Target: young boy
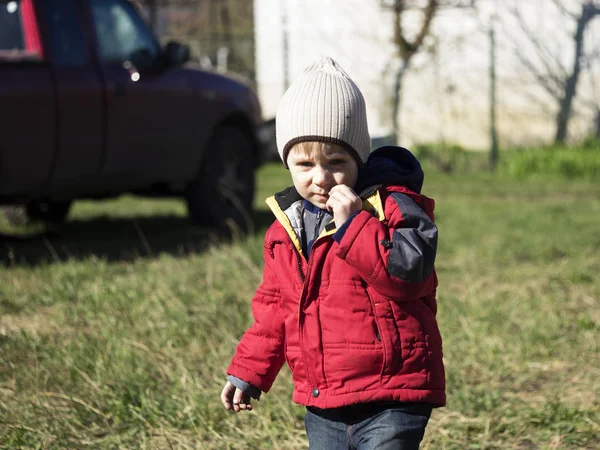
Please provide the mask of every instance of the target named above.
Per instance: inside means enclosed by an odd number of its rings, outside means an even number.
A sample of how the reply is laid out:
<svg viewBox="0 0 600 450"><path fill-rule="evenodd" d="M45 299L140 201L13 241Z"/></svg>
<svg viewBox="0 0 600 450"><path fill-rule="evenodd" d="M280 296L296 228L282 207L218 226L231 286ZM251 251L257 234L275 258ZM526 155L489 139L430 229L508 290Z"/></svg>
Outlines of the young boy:
<svg viewBox="0 0 600 450"><path fill-rule="evenodd" d="M293 401L308 407L305 422L310 449L337 450L418 449L432 408L445 405L445 382L442 358L442 343L435 316L437 279L434 268L438 232L433 220L434 201L420 194L424 175L418 162L409 151L399 147L383 147L371 153L364 98L356 85L333 59L324 56L308 67L282 98L276 117L278 150L285 166L289 169L294 186L266 200L277 219L266 233L264 244L264 278L251 303L255 322L242 338L227 373L229 378L220 396L225 408L236 411L252 409L250 398L259 399L261 392L268 392L282 365L287 361L294 379Z"/></svg>

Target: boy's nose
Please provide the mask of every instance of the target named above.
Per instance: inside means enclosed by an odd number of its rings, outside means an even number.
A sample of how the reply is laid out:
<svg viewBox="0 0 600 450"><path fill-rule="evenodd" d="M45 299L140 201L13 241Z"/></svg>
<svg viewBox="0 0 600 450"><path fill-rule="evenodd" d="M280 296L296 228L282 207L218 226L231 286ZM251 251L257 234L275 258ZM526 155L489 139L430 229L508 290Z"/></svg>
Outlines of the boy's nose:
<svg viewBox="0 0 600 450"><path fill-rule="evenodd" d="M315 167L315 172L313 176L313 183L319 186L324 186L328 184L331 176L331 173L327 170L323 168L319 167Z"/></svg>

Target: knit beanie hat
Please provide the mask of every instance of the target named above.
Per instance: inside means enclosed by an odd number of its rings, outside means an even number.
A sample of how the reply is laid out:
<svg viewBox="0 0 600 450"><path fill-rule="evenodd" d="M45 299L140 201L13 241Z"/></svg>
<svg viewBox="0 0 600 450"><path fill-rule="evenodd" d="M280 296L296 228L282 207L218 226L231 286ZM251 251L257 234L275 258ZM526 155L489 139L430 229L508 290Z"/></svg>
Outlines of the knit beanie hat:
<svg viewBox="0 0 600 450"><path fill-rule="evenodd" d="M278 151L287 168L287 156L291 147L298 142L314 141L338 144L347 149L360 162L365 163L370 153L370 139L367 122L365 101L358 87L336 61L329 57L323 56L308 66L282 97L276 115L276 135Z"/></svg>

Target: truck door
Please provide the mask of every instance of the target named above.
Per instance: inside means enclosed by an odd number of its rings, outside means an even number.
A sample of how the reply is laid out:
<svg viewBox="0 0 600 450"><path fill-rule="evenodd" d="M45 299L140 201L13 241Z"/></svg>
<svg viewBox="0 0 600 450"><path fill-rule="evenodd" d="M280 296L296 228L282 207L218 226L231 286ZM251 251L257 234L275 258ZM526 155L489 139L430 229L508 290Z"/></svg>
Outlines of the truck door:
<svg viewBox="0 0 600 450"><path fill-rule="evenodd" d="M38 0L40 27L46 46L47 57L51 62L56 85L58 120L58 134L59 152L51 178L50 186L51 196L56 197L86 194L104 188L99 179L99 172L104 143L103 138L103 122L102 87L98 72L91 59L91 51L82 31L83 18L80 2L76 0Z"/></svg>
<svg viewBox="0 0 600 450"><path fill-rule="evenodd" d="M0 0L0 197L17 200L33 197L43 190L47 183L56 152L55 105L54 87L49 67L45 61L38 31L36 16L31 0Z"/></svg>
<svg viewBox="0 0 600 450"><path fill-rule="evenodd" d="M107 153L102 172L130 187L142 186L150 182L172 180L180 176L181 160L177 155L183 145L191 143L196 132L192 106L196 99L190 98L186 79L182 71L180 76L166 75L164 71L154 70L161 57L161 48L149 29L130 3L124 0L89 0L91 15L96 34L97 50L104 79L108 122Z"/></svg>

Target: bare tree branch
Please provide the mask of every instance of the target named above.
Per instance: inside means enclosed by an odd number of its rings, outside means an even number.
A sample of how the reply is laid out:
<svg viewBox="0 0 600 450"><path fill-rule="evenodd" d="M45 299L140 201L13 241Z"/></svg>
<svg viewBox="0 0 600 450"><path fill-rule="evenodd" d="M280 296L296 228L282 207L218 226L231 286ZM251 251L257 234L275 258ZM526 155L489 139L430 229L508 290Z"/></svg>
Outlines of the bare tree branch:
<svg viewBox="0 0 600 450"><path fill-rule="evenodd" d="M475 8L477 4L477 0L438 0L438 8L444 8L461 9L463 8L468 9ZM423 6L418 4L418 2L413 2L405 0L380 0L379 3L382 8L387 9L392 9L396 7L396 3L399 1L404 4L404 9L408 11L417 10L423 9Z"/></svg>
<svg viewBox="0 0 600 450"><path fill-rule="evenodd" d="M589 70L596 61L600 61L600 47L596 48L595 48L593 52L589 54L583 56L582 59L581 65L583 70Z"/></svg>
<svg viewBox="0 0 600 450"><path fill-rule="evenodd" d="M522 14L517 9L513 7L511 13L517 21L521 30L526 36L530 43L534 46L536 51L539 56L538 60L543 65L548 76L558 85L564 85L565 81L568 77L567 69L564 66L559 56L551 52L547 43L542 43L538 37L534 34L525 22ZM518 45L515 50L521 60L524 58L522 48ZM529 63L528 68L533 71L538 72L535 76L539 76L539 70Z"/></svg>
<svg viewBox="0 0 600 450"><path fill-rule="evenodd" d="M530 59L526 57L520 52L516 52L516 55L519 60L528 70L537 81L542 88L548 92L548 94L558 101L564 96L564 80L560 81L548 74L541 73L532 63Z"/></svg>
<svg viewBox="0 0 600 450"><path fill-rule="evenodd" d="M424 18L420 28L414 40L411 43L404 34L402 23L402 17L403 13L406 9L405 4L402 0L396 0L393 7L394 25L394 40L400 57L407 66L413 56L418 52L425 38L429 33L431 23L436 11L438 4L438 0L428 0L428 5L423 9Z"/></svg>
<svg viewBox="0 0 600 450"><path fill-rule="evenodd" d="M578 14L572 12L567 9L562 0L552 0L552 2L560 12L572 19L576 21L578 18Z"/></svg>
<svg viewBox="0 0 600 450"><path fill-rule="evenodd" d="M556 101L549 103L547 96L541 97L532 91L531 86L524 86L521 79L515 80L506 77L503 81L504 86L517 94L528 101L530 103L536 106L536 114L550 120L554 118L556 114L554 110L556 107ZM510 109L509 104L502 104L505 108ZM518 113L522 115L522 112Z"/></svg>
<svg viewBox="0 0 600 450"><path fill-rule="evenodd" d="M474 8L477 0L428 0L424 7L421 2L412 2L405 0L379 0L379 5L383 8L391 10L393 23L393 41L398 62L394 77L393 94L392 122L394 138L397 142L399 138L399 116L404 76L411 66L412 59L422 48L426 39L430 35L432 23L437 11L443 8ZM417 10L422 12L423 18L416 34L412 40L406 36L402 21L405 12L411 10Z"/></svg>
<svg viewBox="0 0 600 450"><path fill-rule="evenodd" d="M584 51L585 34L587 26L595 17L600 16L600 2L591 0L572 1L569 5L578 4L580 9L577 13L568 9L565 0L551 0L551 4L555 6L564 16L575 22L575 32L567 38L572 46L573 50L573 59L570 67L566 67L555 53L550 50L551 46L541 37L536 34L526 22L521 12L515 7L509 8L519 27L536 56L532 58L523 48L522 41L515 45L515 54L524 68L532 75L539 85L556 103L558 107L555 119L556 127L555 142L559 143L564 142L568 135L568 125L570 117L577 113L573 111L574 105L581 104L576 97L578 82L582 71L591 68L594 61L600 59L600 51L596 49L586 55Z"/></svg>

